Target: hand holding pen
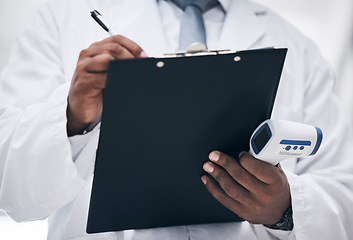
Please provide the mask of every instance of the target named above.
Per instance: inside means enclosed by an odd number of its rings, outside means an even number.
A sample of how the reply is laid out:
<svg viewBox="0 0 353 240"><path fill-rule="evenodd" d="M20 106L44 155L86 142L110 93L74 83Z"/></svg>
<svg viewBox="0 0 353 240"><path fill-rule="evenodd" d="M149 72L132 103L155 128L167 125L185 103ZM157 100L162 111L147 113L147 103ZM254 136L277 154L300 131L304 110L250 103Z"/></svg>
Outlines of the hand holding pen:
<svg viewBox="0 0 353 240"><path fill-rule="evenodd" d="M93 43L90 47L81 51L79 57L75 71L72 80L69 92L67 111L67 130L68 136L82 134L89 124L97 119L101 115L103 104L103 93L106 83L108 67L110 61L116 59L143 58L147 56L139 45L127 38L117 34L113 29L99 13L97 10L91 12L92 17L96 20L98 24L104 28L112 36L101 41Z"/></svg>

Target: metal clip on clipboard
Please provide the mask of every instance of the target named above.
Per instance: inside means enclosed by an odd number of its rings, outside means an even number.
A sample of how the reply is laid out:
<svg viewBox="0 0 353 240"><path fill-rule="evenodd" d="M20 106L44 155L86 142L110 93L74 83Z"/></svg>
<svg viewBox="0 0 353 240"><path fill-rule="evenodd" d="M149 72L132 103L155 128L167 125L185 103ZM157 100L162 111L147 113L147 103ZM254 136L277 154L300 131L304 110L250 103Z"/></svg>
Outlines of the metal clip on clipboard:
<svg viewBox="0 0 353 240"><path fill-rule="evenodd" d="M205 44L201 43L194 43L190 45L186 51L178 51L175 53L169 53L163 54L165 55L160 58L168 58L181 57L198 56L211 55L226 54L235 53L238 51L232 51L229 49L224 49L208 50Z"/></svg>

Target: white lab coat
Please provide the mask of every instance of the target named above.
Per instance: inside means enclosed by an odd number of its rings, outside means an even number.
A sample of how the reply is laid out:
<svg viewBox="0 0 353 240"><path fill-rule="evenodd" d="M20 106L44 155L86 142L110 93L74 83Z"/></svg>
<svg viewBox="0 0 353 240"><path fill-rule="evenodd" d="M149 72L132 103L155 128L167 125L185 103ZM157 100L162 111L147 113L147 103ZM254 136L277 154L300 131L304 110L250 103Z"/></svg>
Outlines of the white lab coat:
<svg viewBox="0 0 353 240"><path fill-rule="evenodd" d="M192 239L320 239L353 239L353 161L349 152L353 142L351 130L340 105L333 93L334 81L332 73L314 45L281 19L268 10L244 0L233 0L225 21L218 48L244 49L274 46L289 49L272 117L317 125L324 131L324 139L321 149L315 157L289 160L283 164L290 186L292 198L294 226L292 233L270 230L260 225L251 225L247 223L234 223L176 227L103 234L89 238L85 233L85 228L93 168L99 132L99 126L87 134L68 138L66 134L66 113L68 88L76 65L79 52L94 42L106 38L106 33L90 18L89 10L100 9L119 33L133 39L151 56L160 56L165 50L164 36L156 1L128 0L55 0L46 5L37 12L32 22L17 40L11 54L9 64L2 72L0 86L0 171L0 206L11 217L17 221L40 219L49 216L49 239L118 239L180 239L188 236Z"/></svg>

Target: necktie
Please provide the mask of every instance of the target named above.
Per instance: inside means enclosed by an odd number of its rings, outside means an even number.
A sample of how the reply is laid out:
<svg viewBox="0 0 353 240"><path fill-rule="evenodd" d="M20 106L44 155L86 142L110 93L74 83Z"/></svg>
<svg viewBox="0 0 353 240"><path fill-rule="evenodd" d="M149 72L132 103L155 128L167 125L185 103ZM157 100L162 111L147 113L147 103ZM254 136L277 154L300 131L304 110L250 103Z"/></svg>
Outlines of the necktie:
<svg viewBox="0 0 353 240"><path fill-rule="evenodd" d="M179 50L187 50L190 45L194 43L203 43L206 47L206 33L203 19L202 14L217 4L219 2L216 0L170 0L173 2L180 8L184 11L184 13L181 22L180 36L179 45Z"/></svg>

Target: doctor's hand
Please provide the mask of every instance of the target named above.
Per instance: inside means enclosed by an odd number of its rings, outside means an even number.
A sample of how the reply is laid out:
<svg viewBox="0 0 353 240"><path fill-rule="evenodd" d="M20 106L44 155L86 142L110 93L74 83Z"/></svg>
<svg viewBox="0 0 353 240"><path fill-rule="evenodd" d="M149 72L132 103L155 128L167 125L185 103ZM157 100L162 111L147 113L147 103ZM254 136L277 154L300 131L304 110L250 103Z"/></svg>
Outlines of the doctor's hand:
<svg viewBox="0 0 353 240"><path fill-rule="evenodd" d="M205 175L200 177L208 190L219 202L242 218L253 224L263 224L272 225L278 223L281 219L286 209L290 206L291 200L289 185L285 174L280 168L254 158L248 153L241 153L238 161L232 157L217 151L212 151L209 156L211 162L206 162L203 167L205 171L209 173L220 185L219 187L210 177Z"/></svg>
<svg viewBox="0 0 353 240"><path fill-rule="evenodd" d="M67 130L68 136L70 136L82 133L89 123L94 121L101 115L103 104L103 95L106 82L108 66L110 61L116 59L123 59L147 57L142 48L132 41L120 35L116 35L92 44L89 48L81 51L72 80L68 96L67 119Z"/></svg>

